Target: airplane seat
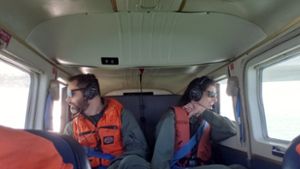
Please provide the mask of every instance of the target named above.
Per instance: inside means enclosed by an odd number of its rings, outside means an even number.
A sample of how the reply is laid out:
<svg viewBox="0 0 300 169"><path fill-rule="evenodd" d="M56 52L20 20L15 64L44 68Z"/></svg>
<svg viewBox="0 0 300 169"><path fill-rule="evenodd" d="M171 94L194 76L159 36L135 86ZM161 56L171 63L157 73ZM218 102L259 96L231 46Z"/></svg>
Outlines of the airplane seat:
<svg viewBox="0 0 300 169"><path fill-rule="evenodd" d="M45 138L53 143L55 147L63 159L64 163L72 163L74 168L75 169L91 169L87 156L83 149L72 137L64 135L61 135L54 133L47 132L39 130L25 130L27 131L38 136Z"/></svg>
<svg viewBox="0 0 300 169"><path fill-rule="evenodd" d="M288 148L284 156L283 162L282 169L300 169L300 135L293 140L291 144Z"/></svg>
<svg viewBox="0 0 300 169"><path fill-rule="evenodd" d="M155 143L155 132L156 126L162 115L167 112L170 107L176 105L181 96L177 95L143 95L143 97L140 96L142 95L126 95L122 96L111 96L111 98L114 98L121 102L126 110L128 110L133 113L133 114L138 121L143 131L146 138L151 151L150 157L152 155Z"/></svg>

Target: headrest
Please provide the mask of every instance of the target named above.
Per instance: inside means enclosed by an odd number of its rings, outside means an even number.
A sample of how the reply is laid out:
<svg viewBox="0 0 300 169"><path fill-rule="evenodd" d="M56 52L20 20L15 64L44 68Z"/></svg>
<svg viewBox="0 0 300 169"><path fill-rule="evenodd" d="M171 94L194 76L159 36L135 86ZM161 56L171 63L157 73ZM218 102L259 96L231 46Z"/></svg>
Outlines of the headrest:
<svg viewBox="0 0 300 169"><path fill-rule="evenodd" d="M285 169L300 169L300 135L294 139L289 147L286 152L284 156L284 158L282 168Z"/></svg>

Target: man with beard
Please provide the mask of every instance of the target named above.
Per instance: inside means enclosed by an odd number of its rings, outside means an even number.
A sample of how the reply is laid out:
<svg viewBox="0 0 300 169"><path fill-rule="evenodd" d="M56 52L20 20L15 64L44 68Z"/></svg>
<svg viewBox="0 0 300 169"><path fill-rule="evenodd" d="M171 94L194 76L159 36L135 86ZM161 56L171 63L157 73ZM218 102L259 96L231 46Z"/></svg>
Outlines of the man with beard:
<svg viewBox="0 0 300 169"><path fill-rule="evenodd" d="M100 168L119 169L124 168L147 169L151 167L145 159L148 152L148 147L144 136L137 122L131 113L124 109L120 102L114 99L105 99L101 97L100 93L98 80L96 78L94 74L82 74L71 77L69 80L66 100L74 117L70 123L65 127L65 133L74 137L85 149L89 158L92 168Z"/></svg>

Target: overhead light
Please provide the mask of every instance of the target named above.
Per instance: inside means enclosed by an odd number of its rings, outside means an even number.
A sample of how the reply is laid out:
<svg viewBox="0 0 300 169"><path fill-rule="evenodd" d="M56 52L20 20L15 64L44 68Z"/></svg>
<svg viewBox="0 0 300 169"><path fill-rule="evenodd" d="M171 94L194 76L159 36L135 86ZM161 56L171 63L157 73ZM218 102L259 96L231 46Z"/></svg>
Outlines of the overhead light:
<svg viewBox="0 0 300 169"><path fill-rule="evenodd" d="M74 63L72 62L67 61L57 58L56 57L56 61L61 64L70 65L74 65Z"/></svg>
<svg viewBox="0 0 300 169"><path fill-rule="evenodd" d="M89 67L81 67L80 69L84 75L85 74L91 73L91 68Z"/></svg>
<svg viewBox="0 0 300 169"><path fill-rule="evenodd" d="M191 66L187 68L186 73L189 74L195 73L198 67L199 66Z"/></svg>

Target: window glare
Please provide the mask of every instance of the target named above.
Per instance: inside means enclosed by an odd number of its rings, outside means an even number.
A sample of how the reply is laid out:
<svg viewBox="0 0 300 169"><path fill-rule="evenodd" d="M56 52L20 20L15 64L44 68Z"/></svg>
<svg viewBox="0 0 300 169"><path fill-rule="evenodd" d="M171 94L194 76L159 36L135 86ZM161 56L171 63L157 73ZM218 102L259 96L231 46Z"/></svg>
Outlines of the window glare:
<svg viewBox="0 0 300 169"><path fill-rule="evenodd" d="M300 90L300 81L284 81L280 82L263 82L263 97L265 113L267 128L269 137L284 140L291 140L299 134L300 128L299 122L300 120L300 107L298 106L299 102Z"/></svg>
<svg viewBox="0 0 300 169"><path fill-rule="evenodd" d="M53 130L54 132L58 132L58 134L61 130L61 120L62 110L61 106L62 98L62 89L66 86L62 84L59 84L59 100L55 100L53 103L53 109L52 113L53 117Z"/></svg>
<svg viewBox="0 0 300 169"><path fill-rule="evenodd" d="M269 138L273 138L290 141L294 138L299 135L300 127L299 123L300 119L300 109L299 105L300 89L300 56L287 60L283 61L278 64L273 65L263 70L262 79L263 80L262 87L262 99L263 103L266 122L267 130L267 135Z"/></svg>
<svg viewBox="0 0 300 169"><path fill-rule="evenodd" d="M1 94L0 99L2 111L0 113L0 125L3 125L9 127L22 129L25 127L25 123L27 107L29 93L30 81L30 77L29 73L23 71L0 60L0 92Z"/></svg>
<svg viewBox="0 0 300 169"><path fill-rule="evenodd" d="M233 121L235 121L234 112L233 108L232 97L227 95L226 91L227 85L227 80L229 79L224 79L218 82L220 86L220 101L219 99L220 105L220 113L221 115L226 117Z"/></svg>

